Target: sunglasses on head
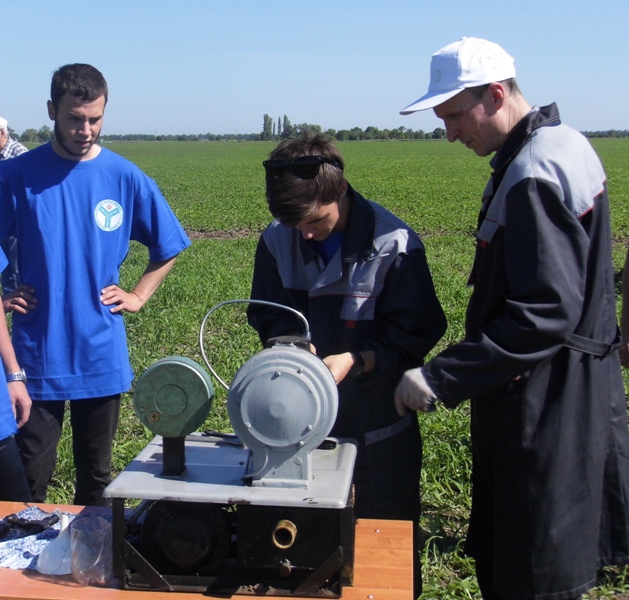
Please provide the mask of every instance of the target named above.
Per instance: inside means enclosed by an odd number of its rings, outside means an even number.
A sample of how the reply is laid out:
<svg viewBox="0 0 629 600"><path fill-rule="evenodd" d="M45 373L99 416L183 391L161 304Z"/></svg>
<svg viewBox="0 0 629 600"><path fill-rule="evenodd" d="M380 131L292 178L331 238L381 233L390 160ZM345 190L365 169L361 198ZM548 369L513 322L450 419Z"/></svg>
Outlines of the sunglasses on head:
<svg viewBox="0 0 629 600"><path fill-rule="evenodd" d="M301 179L311 179L317 176L321 165L324 164L329 164L341 170L342 166L338 161L317 155L305 156L298 157L292 160L282 159L269 159L262 162L268 176L278 179L284 176L288 170Z"/></svg>

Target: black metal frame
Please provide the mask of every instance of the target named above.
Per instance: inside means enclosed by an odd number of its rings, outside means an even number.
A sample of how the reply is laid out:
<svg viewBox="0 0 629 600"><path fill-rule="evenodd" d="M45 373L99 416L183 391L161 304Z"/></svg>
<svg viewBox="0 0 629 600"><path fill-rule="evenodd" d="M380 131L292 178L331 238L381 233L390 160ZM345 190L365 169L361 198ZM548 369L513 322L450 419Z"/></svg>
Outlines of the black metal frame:
<svg viewBox="0 0 629 600"><path fill-rule="evenodd" d="M137 534L150 501L144 501L134 510L125 509L125 498L114 498L112 502L113 550L114 576L122 580L124 589L208 593L222 595L238 595L341 598L343 586L351 586L353 582L355 529L352 495L343 509L330 508L257 506L246 504L218 507L230 512L233 525L233 547L227 560L211 574L205 573L159 572ZM284 520L294 523L297 531L295 543L288 548L277 547L271 539L273 528L277 522Z"/></svg>

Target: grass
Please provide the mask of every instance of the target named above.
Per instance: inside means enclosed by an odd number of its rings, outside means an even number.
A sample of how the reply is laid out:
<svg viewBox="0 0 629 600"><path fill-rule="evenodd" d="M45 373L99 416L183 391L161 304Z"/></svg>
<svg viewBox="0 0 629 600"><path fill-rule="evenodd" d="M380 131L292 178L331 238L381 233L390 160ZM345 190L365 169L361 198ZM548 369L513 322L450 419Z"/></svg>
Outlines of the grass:
<svg viewBox="0 0 629 600"><path fill-rule="evenodd" d="M269 220L264 198L262 162L275 144L255 142L172 143L112 144L108 147L132 160L156 180L194 242L191 248L182 254L169 277L139 314L125 316L133 366L137 376L158 359L172 355L186 356L203 364L199 346L199 325L210 308L222 301L248 297L257 237ZM490 170L486 160L479 159L459 144L428 142L349 142L337 144L346 159L348 180L358 191L395 212L423 236L437 291L450 325L434 353L461 339L469 291L465 284L473 258L475 230L479 201ZM465 404L452 412L444 409L420 417L424 442L424 464L422 480L424 555L424 598L479 598L472 561L460 552L466 532L470 503L469 405ZM210 363L222 379L229 381L239 366L261 348L254 332L247 326L244 314L245 305L231 305L213 313L207 324L204 347ZM615 271L621 271L629 229L629 139L604 139L592 141L606 168L611 199ZM131 393L124 395L120 423L114 449L114 471L124 469L152 436L134 416ZM68 426L59 447L59 461L49 493L50 502L72 502L74 476ZM600 584L590 597L629 597L629 572L623 568L602 570ZM147 251L134 243L122 271L122 287L131 288L146 266ZM215 381L216 397L204 429L230 430L225 403L225 390Z"/></svg>

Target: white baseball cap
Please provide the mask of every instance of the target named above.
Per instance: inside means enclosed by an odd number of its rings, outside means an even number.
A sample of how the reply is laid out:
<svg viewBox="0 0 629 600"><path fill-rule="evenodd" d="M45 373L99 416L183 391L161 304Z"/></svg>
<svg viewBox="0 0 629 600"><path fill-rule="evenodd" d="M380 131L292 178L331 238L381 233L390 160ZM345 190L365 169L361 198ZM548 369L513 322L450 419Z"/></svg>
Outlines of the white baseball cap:
<svg viewBox="0 0 629 600"><path fill-rule="evenodd" d="M463 37L459 41L449 44L432 55L430 71L430 80L428 92L399 113L405 115L437 106L467 88L505 80L515 77L514 59L498 45L483 39L471 37Z"/></svg>
<svg viewBox="0 0 629 600"><path fill-rule="evenodd" d="M7 129L8 125L8 123L6 119L0 117L0 129Z"/></svg>

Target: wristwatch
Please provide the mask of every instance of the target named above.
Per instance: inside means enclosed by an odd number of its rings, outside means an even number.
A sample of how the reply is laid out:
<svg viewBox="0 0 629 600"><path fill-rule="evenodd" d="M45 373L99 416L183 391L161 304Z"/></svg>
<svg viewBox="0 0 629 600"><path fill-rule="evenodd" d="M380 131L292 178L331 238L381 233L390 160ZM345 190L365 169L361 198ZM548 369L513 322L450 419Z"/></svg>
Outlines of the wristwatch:
<svg viewBox="0 0 629 600"><path fill-rule="evenodd" d="M362 355L362 353L358 352L353 352L351 353L354 358L354 363L349 372L350 376L355 378L362 374L364 370L365 366L365 361Z"/></svg>
<svg viewBox="0 0 629 600"><path fill-rule="evenodd" d="M19 381L26 383L27 379L24 369L22 369L19 371L14 373L10 373L6 375L6 379L7 383Z"/></svg>

